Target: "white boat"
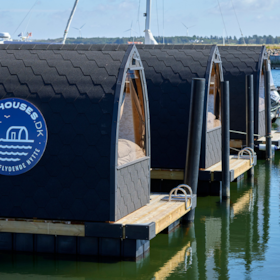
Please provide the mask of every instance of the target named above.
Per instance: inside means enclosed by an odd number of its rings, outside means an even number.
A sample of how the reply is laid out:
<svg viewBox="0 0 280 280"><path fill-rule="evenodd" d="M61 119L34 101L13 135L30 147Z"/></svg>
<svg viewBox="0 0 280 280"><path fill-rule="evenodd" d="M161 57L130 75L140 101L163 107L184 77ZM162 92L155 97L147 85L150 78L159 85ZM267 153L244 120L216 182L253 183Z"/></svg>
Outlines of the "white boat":
<svg viewBox="0 0 280 280"><path fill-rule="evenodd" d="M280 115L280 96L278 92L276 87L275 86L273 78L271 71L271 65L269 62L270 78L270 89L271 107L271 118L272 122L275 122L278 117L279 119Z"/></svg>
<svg viewBox="0 0 280 280"><path fill-rule="evenodd" d="M12 39L9 33L5 32L0 32L0 44L2 44L7 41L12 41Z"/></svg>

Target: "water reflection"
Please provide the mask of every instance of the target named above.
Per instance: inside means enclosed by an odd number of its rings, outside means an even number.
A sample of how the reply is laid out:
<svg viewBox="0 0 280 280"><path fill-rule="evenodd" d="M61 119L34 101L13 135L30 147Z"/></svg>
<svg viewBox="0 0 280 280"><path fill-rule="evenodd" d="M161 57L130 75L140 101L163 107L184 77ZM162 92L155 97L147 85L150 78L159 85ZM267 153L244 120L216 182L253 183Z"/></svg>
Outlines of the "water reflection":
<svg viewBox="0 0 280 280"><path fill-rule="evenodd" d="M220 202L219 200L214 201L214 198L208 198L199 201L206 204L204 206L197 209L196 215L201 216L200 220L196 222L196 226L197 232L204 233L197 242L198 246L199 279L228 279L246 275L249 280L252 276L251 273L256 266L261 267L261 262L265 260L267 245L269 238L269 232L270 212L269 208L271 176L271 164L264 163L255 167L255 177L253 181L245 178L240 182L231 184L231 199L229 200ZM212 206L216 203L215 207Z"/></svg>
<svg viewBox="0 0 280 280"><path fill-rule="evenodd" d="M278 265L280 242L279 238L280 226L279 206L280 196L278 179L280 163L278 154L274 162L269 164L262 160L255 168L255 176L251 181L246 178L239 182L231 184L231 200L221 201L216 197L204 197L198 199L198 206L196 210L196 219L193 224L181 227L168 234L161 234L151 241L151 251L147 257L137 262L121 262L114 260L95 259L91 260L60 257L42 256L18 254L0 254L0 279L8 280L21 279L36 279L40 280L51 279L135 279L230 279L250 279L277 278L280 273L280 269Z"/></svg>

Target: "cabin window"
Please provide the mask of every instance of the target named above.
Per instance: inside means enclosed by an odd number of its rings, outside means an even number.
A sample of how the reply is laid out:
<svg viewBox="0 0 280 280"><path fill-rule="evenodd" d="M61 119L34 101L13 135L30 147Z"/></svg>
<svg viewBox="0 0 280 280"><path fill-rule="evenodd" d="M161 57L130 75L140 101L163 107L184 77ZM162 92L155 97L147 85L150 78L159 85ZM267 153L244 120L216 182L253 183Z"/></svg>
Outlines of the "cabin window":
<svg viewBox="0 0 280 280"><path fill-rule="evenodd" d="M213 65L211 75L210 86L208 102L208 107L207 126L207 130L222 126L221 125L221 102L220 81L220 75L219 64L217 64L213 63Z"/></svg>
<svg viewBox="0 0 280 280"><path fill-rule="evenodd" d="M264 109L265 111L265 84L264 73L262 69L260 80L260 84L259 97L259 112L263 111Z"/></svg>
<svg viewBox="0 0 280 280"><path fill-rule="evenodd" d="M118 166L125 164L146 156L146 135L145 112L144 99L141 78L139 70L128 70L123 94L121 102L120 118L119 123L118 155Z"/></svg>

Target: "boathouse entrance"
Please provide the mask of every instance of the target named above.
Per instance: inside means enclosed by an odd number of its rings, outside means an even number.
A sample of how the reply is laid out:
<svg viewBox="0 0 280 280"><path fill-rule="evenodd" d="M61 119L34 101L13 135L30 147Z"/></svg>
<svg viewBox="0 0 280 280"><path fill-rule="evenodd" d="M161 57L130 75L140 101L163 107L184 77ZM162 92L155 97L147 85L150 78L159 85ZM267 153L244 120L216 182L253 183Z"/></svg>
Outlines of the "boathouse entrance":
<svg viewBox="0 0 280 280"><path fill-rule="evenodd" d="M265 135L265 105L264 98L265 94L264 71L267 70L268 56L265 46L222 46L219 47L222 59L225 80L230 81L230 126L231 132L230 136L232 146L241 147L245 144L246 122L246 83L245 85L246 75L254 75L254 133L259 138Z"/></svg>
<svg viewBox="0 0 280 280"><path fill-rule="evenodd" d="M206 168L220 161L221 161L221 91L220 87L223 80L223 75L220 55L217 46L203 45L177 45L159 46L139 45L137 47L139 52L144 66L147 83L151 118L151 144L152 190L169 190L177 184L182 182L182 175L177 176L179 170L184 170L186 161L186 150L188 142L189 118L191 107L191 83L193 78L205 78L206 82L204 99L200 101L204 103L203 117L202 138L200 157L200 168Z"/></svg>

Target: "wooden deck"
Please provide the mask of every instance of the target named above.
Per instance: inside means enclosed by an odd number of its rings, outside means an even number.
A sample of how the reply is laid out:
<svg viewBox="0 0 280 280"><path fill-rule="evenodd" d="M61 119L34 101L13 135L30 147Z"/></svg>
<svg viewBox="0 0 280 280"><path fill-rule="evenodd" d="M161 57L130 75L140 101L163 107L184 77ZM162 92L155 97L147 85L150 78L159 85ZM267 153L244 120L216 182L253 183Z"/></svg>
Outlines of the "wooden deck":
<svg viewBox="0 0 280 280"><path fill-rule="evenodd" d="M272 130L271 134L272 136L272 144L278 146L280 146L280 132L276 131L277 130ZM266 142L266 138L264 137L262 137L258 139L257 142L261 144L265 144Z"/></svg>
<svg viewBox="0 0 280 280"><path fill-rule="evenodd" d="M151 199L149 204L141 208L119 220L113 223L90 223L94 226L106 225L110 236L110 230L114 231L115 229L109 225L119 225L125 229L125 225L144 225L154 223L155 225L155 234L157 234L176 221L191 210L186 210L185 202L179 201L163 201L162 198L166 197L166 194L152 194ZM81 237L88 236L85 223L78 224L74 224L70 222L56 221L26 220L21 220L0 218L0 232L18 233L41 234L51 235L74 236ZM188 200L188 207L190 204L190 200ZM125 232L123 237L125 238Z"/></svg>
<svg viewBox="0 0 280 280"><path fill-rule="evenodd" d="M275 130L272 130L271 134L272 138L272 143L273 145L280 146L280 132ZM234 139L230 140L230 146L231 148L240 149L244 148L247 145L243 144L243 141L241 140L232 140ZM255 139L255 143L261 144L265 144L266 142L266 137L261 137L256 140Z"/></svg>
<svg viewBox="0 0 280 280"><path fill-rule="evenodd" d="M164 194L152 194L150 203L134 212L119 220L115 223L124 225L129 224L144 224L155 223L155 233L157 234L159 233L173 223L190 211L191 210L186 210L185 202L177 201L172 201L170 202L161 200L168 195ZM188 207L190 204L190 200L188 200Z"/></svg>
<svg viewBox="0 0 280 280"><path fill-rule="evenodd" d="M151 169L151 179L156 179L173 180L184 180L184 170L180 169L175 169L177 170L171 169L172 170L166 169Z"/></svg>
<svg viewBox="0 0 280 280"><path fill-rule="evenodd" d="M0 222L0 232L18 233L41 234L51 235L74 236L85 236L85 228L84 224L72 224L68 222L60 222L33 220L26 220L6 219L2 219Z"/></svg>
<svg viewBox="0 0 280 280"><path fill-rule="evenodd" d="M230 157L230 171L233 175L231 177L232 181L238 177L243 174L251 168L250 162L249 158L243 158L237 159L237 157L232 155ZM153 169L151 171L151 178L154 179L177 180L183 180L184 178L184 170L174 169L175 170ZM220 162L206 169L201 169L199 179L202 180L217 181L221 180L221 176L218 175L220 174L221 175L222 169L222 163ZM214 176L214 172L215 174L217 176Z"/></svg>
<svg viewBox="0 0 280 280"><path fill-rule="evenodd" d="M229 169L234 171L234 176L233 174L234 179L235 179L250 169L251 169L252 166L251 166L249 158L247 159L241 158L239 159L235 156L230 156L230 165ZM220 162L206 169L205 170L205 171L216 172L222 172L222 163Z"/></svg>

